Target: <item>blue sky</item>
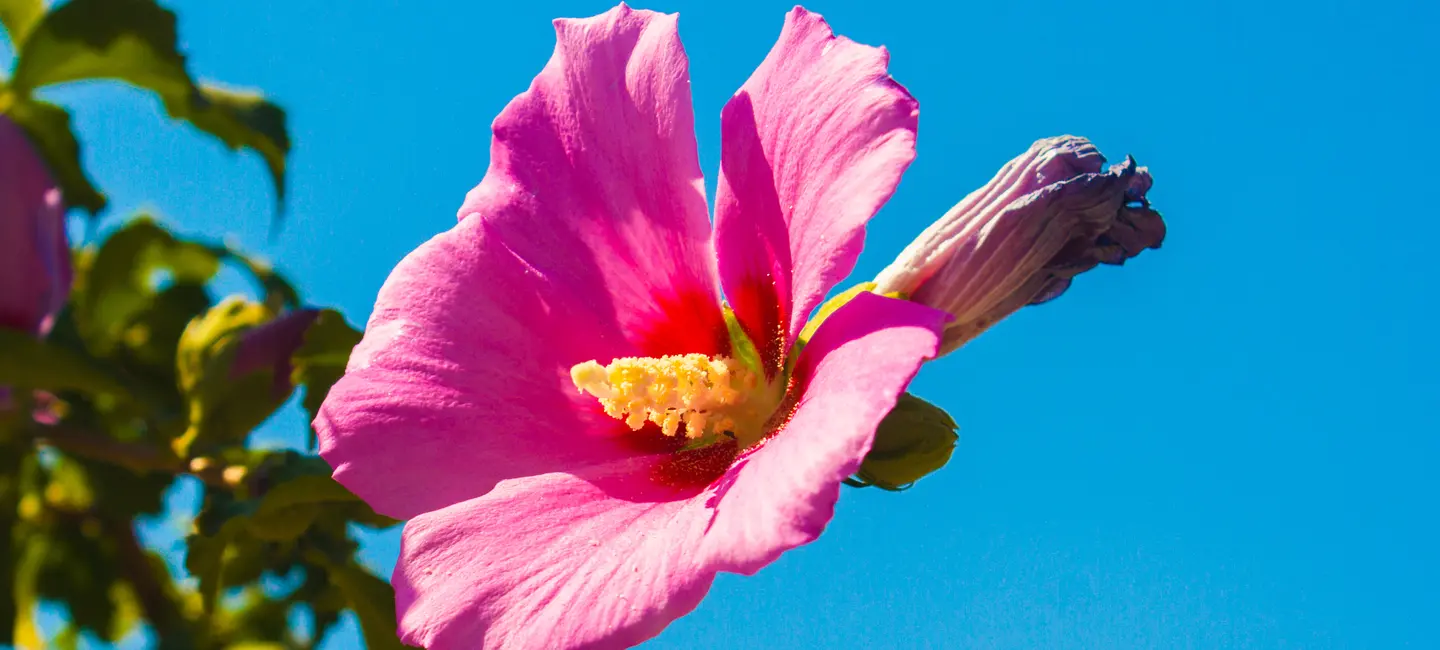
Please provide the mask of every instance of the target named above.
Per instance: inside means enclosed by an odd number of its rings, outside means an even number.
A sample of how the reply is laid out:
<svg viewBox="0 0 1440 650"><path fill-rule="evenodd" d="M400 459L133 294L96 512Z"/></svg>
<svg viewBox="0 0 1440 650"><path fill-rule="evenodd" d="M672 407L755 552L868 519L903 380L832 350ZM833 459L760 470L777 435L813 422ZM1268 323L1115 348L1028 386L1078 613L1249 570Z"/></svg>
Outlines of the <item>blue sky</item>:
<svg viewBox="0 0 1440 650"><path fill-rule="evenodd" d="M1142 648L1421 647L1433 644L1439 568L1434 498L1440 491L1440 389L1433 191L1439 17L1435 3L1412 2L1168 3L1149 8L1097 3L814 3L840 34L892 50L892 72L922 103L918 157L894 198L875 220L854 280L869 279L927 224L1037 138L1071 132L1092 138L1113 161L1131 152L1156 175L1152 199L1171 227L1164 249L1084 275L1064 298L1010 318L958 353L926 367L912 390L948 408L961 425L961 443L950 466L904 494L848 489L826 534L752 577L722 576L702 606L649 644L653 648L790 647ZM542 67L553 45L550 18L601 13L605 3L173 2L196 74L265 89L289 109L295 142L286 225L275 241L266 237L272 197L259 159L234 155L166 119L149 96L111 88L74 88L56 95L76 111L91 172L115 201L109 223L145 206L187 233L229 237L276 260L316 304L337 306L362 324L389 269L420 242L453 224L456 207L486 169L490 120ZM701 158L709 175L718 167L718 111L774 43L787 2L670 2L637 6L681 13L681 32L691 59ZM258 435L270 445L298 439L304 419L292 410ZM366 557L387 571L398 549L393 533L370 541ZM337 636L331 647L353 647L354 636Z"/></svg>

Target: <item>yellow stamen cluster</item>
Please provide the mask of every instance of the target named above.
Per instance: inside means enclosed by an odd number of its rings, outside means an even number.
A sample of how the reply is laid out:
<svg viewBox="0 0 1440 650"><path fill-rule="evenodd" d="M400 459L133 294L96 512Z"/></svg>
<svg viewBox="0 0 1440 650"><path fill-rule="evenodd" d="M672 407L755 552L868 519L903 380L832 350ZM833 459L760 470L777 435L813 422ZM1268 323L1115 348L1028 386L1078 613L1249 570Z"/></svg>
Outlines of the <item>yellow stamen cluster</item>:
<svg viewBox="0 0 1440 650"><path fill-rule="evenodd" d="M726 357L709 357L700 353L649 358L628 357L619 358L604 366L593 360L575 365L571 370L572 380L578 389L597 398L608 415L625 421L631 429L638 430L648 421L657 424L666 435L675 436L681 423L685 424L687 438L699 438L712 433L733 433L740 427L752 424L756 404L746 404L760 383L755 373L741 363Z"/></svg>

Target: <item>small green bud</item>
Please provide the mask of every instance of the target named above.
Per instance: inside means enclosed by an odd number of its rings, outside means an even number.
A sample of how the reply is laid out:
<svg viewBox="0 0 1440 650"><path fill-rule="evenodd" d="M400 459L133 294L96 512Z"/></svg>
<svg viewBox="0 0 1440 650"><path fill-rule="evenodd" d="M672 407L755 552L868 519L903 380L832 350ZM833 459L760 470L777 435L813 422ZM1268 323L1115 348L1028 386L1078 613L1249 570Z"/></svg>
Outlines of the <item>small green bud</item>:
<svg viewBox="0 0 1440 650"><path fill-rule="evenodd" d="M863 461L855 478L846 483L857 486L873 486L892 491L904 490L920 479L947 464L958 439L956 423L944 410L906 392L878 427L872 448Z"/></svg>

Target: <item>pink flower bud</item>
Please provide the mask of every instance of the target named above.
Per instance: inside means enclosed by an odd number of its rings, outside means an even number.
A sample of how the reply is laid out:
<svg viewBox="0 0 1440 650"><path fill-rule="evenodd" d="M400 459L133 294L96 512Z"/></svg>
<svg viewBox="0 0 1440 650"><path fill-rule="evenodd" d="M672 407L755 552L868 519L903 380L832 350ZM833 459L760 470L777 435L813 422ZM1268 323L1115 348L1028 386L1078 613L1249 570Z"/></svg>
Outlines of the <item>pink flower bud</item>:
<svg viewBox="0 0 1440 650"><path fill-rule="evenodd" d="M71 260L65 224L65 209L57 186L46 165L23 130L4 116L0 114L0 327L42 334L48 333L55 315L63 308L68 297L72 278Z"/></svg>
<svg viewBox="0 0 1440 650"><path fill-rule="evenodd" d="M1146 167L1138 167L1132 157L1104 170L1105 159L1089 140L1071 135L1036 141L1027 152L1007 163L988 184L969 195L919 236L876 278L878 293L898 292L914 301L951 313L955 317L944 333L941 354L951 352L1023 306L1042 303L1060 296L1077 275L1102 263L1119 265L1147 248L1159 248L1165 234L1165 223L1144 197L1153 182Z"/></svg>
<svg viewBox="0 0 1440 650"><path fill-rule="evenodd" d="M268 370L273 373L272 394L277 400L286 397L292 390L291 372L292 368L291 358L304 342L305 333L321 312L314 309L299 309L288 313L242 334L230 369L230 378L236 379L253 372Z"/></svg>

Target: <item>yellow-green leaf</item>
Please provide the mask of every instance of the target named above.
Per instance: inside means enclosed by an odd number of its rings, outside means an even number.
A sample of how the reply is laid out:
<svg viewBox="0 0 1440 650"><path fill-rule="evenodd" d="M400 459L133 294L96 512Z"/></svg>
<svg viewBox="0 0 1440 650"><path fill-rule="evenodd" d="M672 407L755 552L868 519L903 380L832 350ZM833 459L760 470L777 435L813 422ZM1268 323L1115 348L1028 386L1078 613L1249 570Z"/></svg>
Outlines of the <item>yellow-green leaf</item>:
<svg viewBox="0 0 1440 650"><path fill-rule="evenodd" d="M45 12L44 0L0 0L0 23L5 29L9 35L14 50L18 50L35 24Z"/></svg>
<svg viewBox="0 0 1440 650"><path fill-rule="evenodd" d="M273 375L269 372L254 372L237 377L232 375L231 368L242 334L271 319L275 314L263 305L231 296L191 322L180 338L177 354L177 374L180 388L189 405L189 429L175 444L176 453L188 456L194 443L200 439L216 444L241 440L275 411L285 398L273 393Z"/></svg>

